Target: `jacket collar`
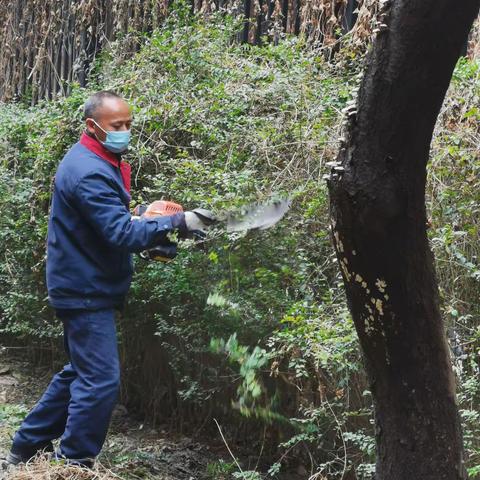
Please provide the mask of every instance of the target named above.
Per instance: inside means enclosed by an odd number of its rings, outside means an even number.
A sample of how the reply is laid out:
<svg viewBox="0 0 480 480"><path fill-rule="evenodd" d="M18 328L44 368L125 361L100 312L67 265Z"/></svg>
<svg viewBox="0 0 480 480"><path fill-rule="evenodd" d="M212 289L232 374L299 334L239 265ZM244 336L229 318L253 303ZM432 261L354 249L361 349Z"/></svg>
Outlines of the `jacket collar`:
<svg viewBox="0 0 480 480"><path fill-rule="evenodd" d="M101 158L120 170L121 175L125 189L130 193L131 181L131 166L126 162L122 161L120 155L110 152L96 139L88 135L85 132L81 134L80 143L92 152Z"/></svg>
<svg viewBox="0 0 480 480"><path fill-rule="evenodd" d="M84 132L81 136L80 143L94 153L113 165L119 167L121 161L120 157L113 153L107 150L98 140Z"/></svg>

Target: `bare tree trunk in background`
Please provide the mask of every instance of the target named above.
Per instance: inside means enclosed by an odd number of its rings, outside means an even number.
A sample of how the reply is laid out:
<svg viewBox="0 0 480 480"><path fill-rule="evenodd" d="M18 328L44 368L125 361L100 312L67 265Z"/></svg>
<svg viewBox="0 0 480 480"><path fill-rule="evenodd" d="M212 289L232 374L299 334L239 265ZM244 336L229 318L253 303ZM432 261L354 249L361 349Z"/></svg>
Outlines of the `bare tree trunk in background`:
<svg viewBox="0 0 480 480"><path fill-rule="evenodd" d="M0 13L0 101L18 99L31 92L32 104L42 98L51 98L58 94L68 94L73 80L85 86L90 68L96 56L108 42L130 31L149 32L160 25L173 7L173 0L78 0L74 2L67 0L2 0ZM260 44L263 35L277 43L282 33L295 34L309 33L309 41L317 43L320 38L326 38L329 45L337 42L340 30L352 27L353 0L190 0L193 13L202 13L206 21L217 8L228 7L245 16L244 27L238 35L240 41ZM359 43L365 45L375 23L371 18L376 10L376 0L368 0L374 3L365 9L367 18L357 32ZM136 53L139 46L133 35L126 35L125 55ZM349 19L344 18L346 2L350 2Z"/></svg>
<svg viewBox="0 0 480 480"><path fill-rule="evenodd" d="M426 168L434 126L457 60L479 10L480 0L422 0L395 0L389 5L385 2L385 25L381 27L368 60L356 107L347 108L348 125L346 139L330 178L332 232L337 255L342 271L349 305L361 344L375 405L377 454L377 480L457 480L466 478L463 456L462 437L455 396L455 385L439 305L439 298L433 258L427 239L425 199Z"/></svg>

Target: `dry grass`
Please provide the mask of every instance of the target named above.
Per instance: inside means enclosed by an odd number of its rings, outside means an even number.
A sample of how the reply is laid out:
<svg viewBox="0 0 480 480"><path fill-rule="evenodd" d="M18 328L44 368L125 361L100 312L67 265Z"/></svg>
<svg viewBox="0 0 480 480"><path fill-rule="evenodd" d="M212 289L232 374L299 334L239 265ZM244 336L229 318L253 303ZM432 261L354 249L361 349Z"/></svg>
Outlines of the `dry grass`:
<svg viewBox="0 0 480 480"><path fill-rule="evenodd" d="M66 465L61 462L54 462L44 455L36 458L16 469L5 477L5 480L117 480L122 478L102 466L98 464L92 469L88 469L77 466Z"/></svg>

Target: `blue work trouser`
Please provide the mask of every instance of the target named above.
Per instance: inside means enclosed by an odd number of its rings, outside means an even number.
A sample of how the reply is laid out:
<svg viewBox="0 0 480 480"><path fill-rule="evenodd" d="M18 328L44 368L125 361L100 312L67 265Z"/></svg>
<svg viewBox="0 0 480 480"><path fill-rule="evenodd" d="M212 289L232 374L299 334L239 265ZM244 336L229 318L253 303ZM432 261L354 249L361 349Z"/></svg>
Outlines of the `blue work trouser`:
<svg viewBox="0 0 480 480"><path fill-rule="evenodd" d="M112 411L117 399L120 378L114 309L102 309L100 310L58 310L57 315L62 321L64 326L65 346L70 362L54 377L39 402L22 423L13 440L12 452L28 457L32 455L38 450L49 446L52 440L61 437L59 454L69 459L84 460L95 458L103 447Z"/></svg>

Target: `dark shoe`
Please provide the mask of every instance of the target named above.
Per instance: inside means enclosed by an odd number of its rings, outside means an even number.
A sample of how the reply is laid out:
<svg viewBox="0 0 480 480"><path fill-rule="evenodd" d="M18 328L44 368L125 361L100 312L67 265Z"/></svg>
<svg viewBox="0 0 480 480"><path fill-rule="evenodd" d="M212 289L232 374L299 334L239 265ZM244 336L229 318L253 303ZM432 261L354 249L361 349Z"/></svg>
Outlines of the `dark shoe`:
<svg viewBox="0 0 480 480"><path fill-rule="evenodd" d="M25 463L27 462L41 452L50 453L54 452L54 449L52 443L47 443L49 444L37 447L33 447L27 450L16 450L12 449L7 456L6 459L7 462L15 466L21 463Z"/></svg>
<svg viewBox="0 0 480 480"><path fill-rule="evenodd" d="M88 469L92 469L94 465L95 459L90 458L72 459L68 458L64 456L57 450L53 455L54 460L62 463L66 465L70 465L77 466Z"/></svg>
<svg viewBox="0 0 480 480"><path fill-rule="evenodd" d="M53 446L51 443L42 449L37 450L32 455L33 450L28 454L22 454L10 451L5 458L0 458L0 480L7 480L16 468L22 463L26 463L37 454L42 451L46 453L50 453L53 452Z"/></svg>
<svg viewBox="0 0 480 480"><path fill-rule="evenodd" d="M15 466L19 465L18 464L26 462L29 459L25 460L21 455L11 452L10 451L6 457L6 460L7 464Z"/></svg>

